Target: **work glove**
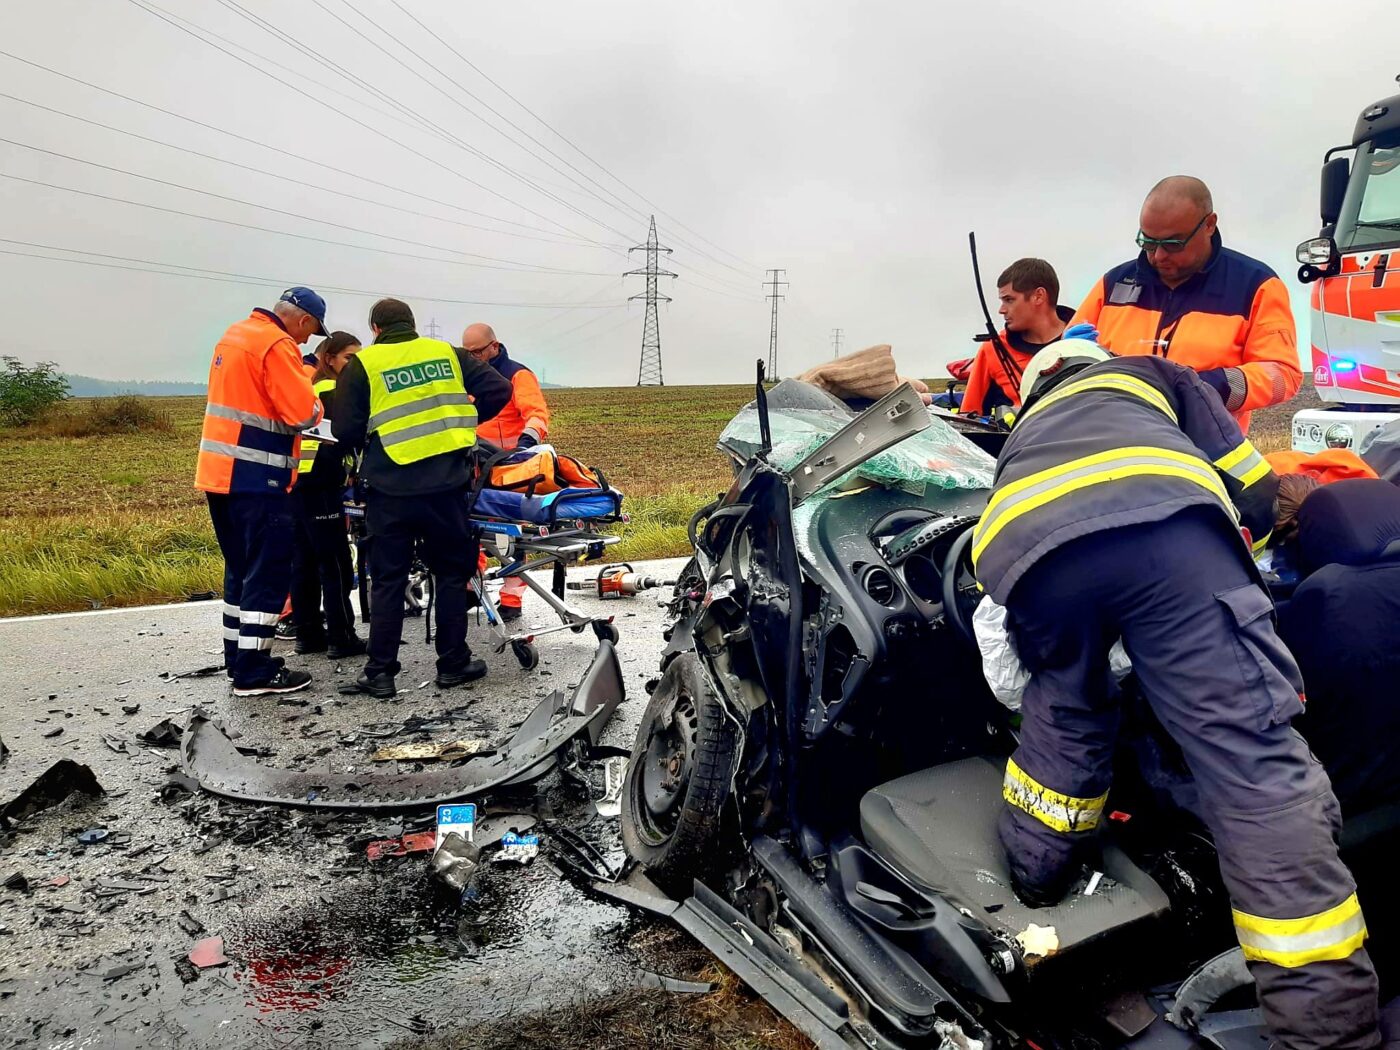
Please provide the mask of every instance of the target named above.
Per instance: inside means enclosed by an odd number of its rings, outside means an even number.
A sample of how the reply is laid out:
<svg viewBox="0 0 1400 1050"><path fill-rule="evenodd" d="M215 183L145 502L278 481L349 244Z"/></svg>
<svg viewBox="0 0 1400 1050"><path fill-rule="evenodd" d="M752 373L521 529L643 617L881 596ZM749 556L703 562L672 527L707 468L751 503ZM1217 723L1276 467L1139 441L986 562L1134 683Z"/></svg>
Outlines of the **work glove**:
<svg viewBox="0 0 1400 1050"><path fill-rule="evenodd" d="M1094 324L1090 322L1083 322L1067 327L1061 336L1061 340L1082 339L1090 341L1098 345L1100 341L1100 337Z"/></svg>
<svg viewBox="0 0 1400 1050"><path fill-rule="evenodd" d="M531 431L525 430L519 437L517 441L517 448L532 448L538 445L538 439Z"/></svg>

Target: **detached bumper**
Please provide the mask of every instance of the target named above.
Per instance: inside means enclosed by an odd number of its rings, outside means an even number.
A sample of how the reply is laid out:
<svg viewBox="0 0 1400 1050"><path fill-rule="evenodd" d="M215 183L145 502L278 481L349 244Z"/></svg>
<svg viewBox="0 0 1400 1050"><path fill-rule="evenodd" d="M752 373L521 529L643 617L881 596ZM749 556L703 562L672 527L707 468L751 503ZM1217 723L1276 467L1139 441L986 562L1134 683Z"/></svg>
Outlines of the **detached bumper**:
<svg viewBox="0 0 1400 1050"><path fill-rule="evenodd" d="M244 801L323 809L387 809L424 807L467 798L510 783L528 780L547 771L559 749L583 734L593 745L625 694L620 666L613 645L605 639L571 701L559 690L542 700L496 755L479 758L459 768L409 774L388 775L376 773L334 774L296 771L262 765L240 754L231 740L205 717L193 716L180 744L183 770L209 792Z"/></svg>

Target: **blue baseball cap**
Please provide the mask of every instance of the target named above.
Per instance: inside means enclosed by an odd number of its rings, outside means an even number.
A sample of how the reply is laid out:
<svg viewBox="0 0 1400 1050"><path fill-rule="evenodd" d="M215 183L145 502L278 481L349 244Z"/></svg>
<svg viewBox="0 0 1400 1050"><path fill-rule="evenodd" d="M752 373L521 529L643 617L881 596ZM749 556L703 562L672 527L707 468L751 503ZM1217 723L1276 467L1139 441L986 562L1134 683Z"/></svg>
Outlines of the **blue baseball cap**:
<svg viewBox="0 0 1400 1050"><path fill-rule="evenodd" d="M325 326L326 304L321 296L309 288L302 286L295 286L283 292L279 301L289 303L301 309L316 319L319 325L319 335L328 337L330 333Z"/></svg>

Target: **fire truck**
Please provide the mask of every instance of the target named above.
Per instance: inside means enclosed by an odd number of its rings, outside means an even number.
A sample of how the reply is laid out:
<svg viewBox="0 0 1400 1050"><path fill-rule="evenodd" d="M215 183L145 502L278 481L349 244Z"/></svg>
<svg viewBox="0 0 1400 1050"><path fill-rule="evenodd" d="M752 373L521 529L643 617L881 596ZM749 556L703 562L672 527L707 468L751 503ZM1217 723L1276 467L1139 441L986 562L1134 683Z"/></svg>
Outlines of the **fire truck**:
<svg viewBox="0 0 1400 1050"><path fill-rule="evenodd" d="M1369 105L1359 116L1351 143L1328 150L1321 172L1321 234L1298 245L1299 280L1312 285L1310 318L1313 383L1319 397L1330 404L1321 409L1299 411L1292 420L1292 446L1299 451L1318 451L1325 448L1359 448L1368 432L1400 418L1400 249L1400 94Z"/></svg>

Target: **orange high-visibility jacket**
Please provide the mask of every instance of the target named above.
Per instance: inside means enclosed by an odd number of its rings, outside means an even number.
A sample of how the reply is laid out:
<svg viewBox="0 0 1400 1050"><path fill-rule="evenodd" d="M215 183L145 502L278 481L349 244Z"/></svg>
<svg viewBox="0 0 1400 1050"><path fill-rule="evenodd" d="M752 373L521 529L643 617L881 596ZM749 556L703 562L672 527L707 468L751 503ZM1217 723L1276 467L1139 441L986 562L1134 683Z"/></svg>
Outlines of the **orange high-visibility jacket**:
<svg viewBox="0 0 1400 1050"><path fill-rule="evenodd" d="M322 406L305 371L299 350L273 313L258 308L250 317L231 326L215 347L209 375L208 395L195 480L195 488L214 493L265 493L290 489L294 479L300 442L299 431L321 422Z"/></svg>
<svg viewBox="0 0 1400 1050"><path fill-rule="evenodd" d="M1299 390L1302 378L1297 349L1295 325L1286 287L1267 265L1222 246L1218 232L1213 235L1213 253L1207 267L1173 290L1165 285L1143 255L1108 272L1084 301L1071 323L1095 323L1103 346L1120 356L1159 354L1194 369L1224 397L1225 405L1247 433L1251 411L1287 401Z"/></svg>
<svg viewBox="0 0 1400 1050"><path fill-rule="evenodd" d="M501 345L498 354L490 363L512 386L513 393L511 401L492 419L477 426L478 437L504 448L515 448L525 430L530 430L539 444L548 441L550 414L538 380L530 369L510 358L505 346Z"/></svg>
<svg viewBox="0 0 1400 1050"><path fill-rule="evenodd" d="M959 410L967 415L990 416L1000 407L1007 406L1017 410L1021 403L1019 388L1026 364L1044 346L1029 341L1020 334L1010 332L1003 328L1000 334L1003 343L1009 351L1014 370L1009 374L995 346L989 341L979 343ZM1057 306L1056 310L1061 321L1068 323L1074 313L1066 306Z"/></svg>
<svg viewBox="0 0 1400 1050"><path fill-rule="evenodd" d="M1312 476L1322 484L1351 479L1375 479L1379 475L1352 449L1329 448L1315 453L1309 453L1286 450L1266 454L1264 458L1278 475L1297 473Z"/></svg>

